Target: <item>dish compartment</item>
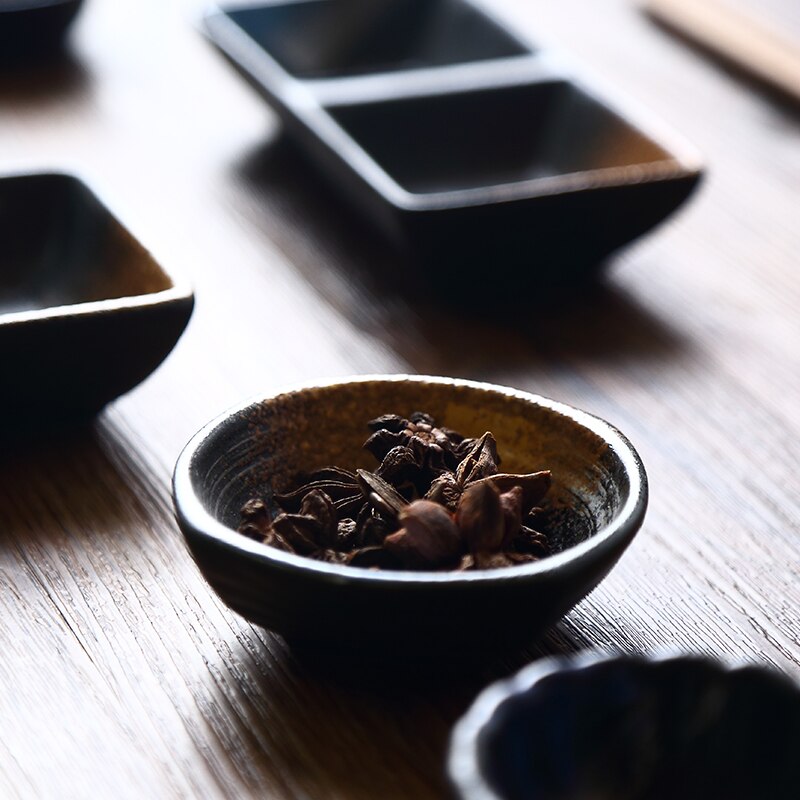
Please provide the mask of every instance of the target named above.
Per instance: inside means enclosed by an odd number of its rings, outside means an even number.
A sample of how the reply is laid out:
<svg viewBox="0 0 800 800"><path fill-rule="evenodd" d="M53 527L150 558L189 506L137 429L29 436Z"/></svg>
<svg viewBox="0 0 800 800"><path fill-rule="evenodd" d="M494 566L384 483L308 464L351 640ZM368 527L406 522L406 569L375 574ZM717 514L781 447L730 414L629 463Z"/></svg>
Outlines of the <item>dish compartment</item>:
<svg viewBox="0 0 800 800"><path fill-rule="evenodd" d="M685 201L701 178L700 161L691 147L665 137L650 119L620 110L578 76L565 73L556 57L544 50L531 47L466 0L391 0L378 4L365 0L285 0L213 12L207 19L208 36L243 76L267 99L281 117L287 132L373 224L426 269L426 276L450 290L456 273L465 285L479 281L486 270L518 285L573 284L595 275L609 254L654 227Z"/></svg>
<svg viewBox="0 0 800 800"><path fill-rule="evenodd" d="M283 0L253 5L228 7L222 16L294 78L308 80L349 77L427 68L528 55L532 49L486 14L463 0ZM225 23L219 15L207 20L212 32L223 29Z"/></svg>

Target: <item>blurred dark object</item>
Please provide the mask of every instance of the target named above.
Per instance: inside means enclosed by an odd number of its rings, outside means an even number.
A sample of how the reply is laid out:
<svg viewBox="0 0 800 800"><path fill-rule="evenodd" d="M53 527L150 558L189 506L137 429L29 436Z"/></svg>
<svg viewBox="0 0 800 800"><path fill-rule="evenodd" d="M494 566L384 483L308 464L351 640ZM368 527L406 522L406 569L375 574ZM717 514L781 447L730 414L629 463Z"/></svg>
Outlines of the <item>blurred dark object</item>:
<svg viewBox="0 0 800 800"><path fill-rule="evenodd" d="M168 355L187 323L194 303L191 291L178 286L81 181L68 175L36 174L0 178L0 344L2 433L88 416L144 379Z"/></svg>
<svg viewBox="0 0 800 800"><path fill-rule="evenodd" d="M729 64L794 101L800 101L800 3L795 0L669 0L647 0L646 9L653 18L680 35L708 50Z"/></svg>
<svg viewBox="0 0 800 800"><path fill-rule="evenodd" d="M66 31L82 5L83 0L0 0L0 67L12 65L21 65L50 56L57 52L62 45Z"/></svg>
<svg viewBox="0 0 800 800"><path fill-rule="evenodd" d="M452 741L450 772L464 800L711 800L796 800L800 785L800 687L779 672L750 664L733 669L721 662L696 656L654 658L618 656L612 657L589 653L570 659L555 659L538 663L485 691L457 726Z"/></svg>
<svg viewBox="0 0 800 800"><path fill-rule="evenodd" d="M483 12L460 0L281 0L260 5L225 8L225 13L281 65L282 69L297 78L308 79L389 72L487 60L527 54L530 48Z"/></svg>
<svg viewBox="0 0 800 800"><path fill-rule="evenodd" d="M659 132L660 124L610 105L585 79L559 72L545 54L523 41L465 0L380 4L380 13L365 0L285 0L213 12L206 20L209 37L244 77L275 107L290 134L336 186L399 249L424 266L435 291L461 299L521 297L543 287L572 286L595 276L609 254L655 226L689 197L701 175L700 161L692 148ZM409 12L402 22L395 16L401 4Z"/></svg>

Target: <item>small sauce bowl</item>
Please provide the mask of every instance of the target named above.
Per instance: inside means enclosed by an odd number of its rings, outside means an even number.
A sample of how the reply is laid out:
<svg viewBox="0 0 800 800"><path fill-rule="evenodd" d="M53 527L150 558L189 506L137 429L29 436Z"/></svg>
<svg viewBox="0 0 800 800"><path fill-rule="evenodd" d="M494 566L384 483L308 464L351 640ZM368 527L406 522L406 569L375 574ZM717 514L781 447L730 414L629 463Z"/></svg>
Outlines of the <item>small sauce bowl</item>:
<svg viewBox="0 0 800 800"><path fill-rule="evenodd" d="M174 498L178 520L192 554L207 580L229 606L246 618L295 642L320 646L332 651L354 649L423 654L426 660L469 653L491 655L518 648L536 638L598 584L621 555L642 523L647 499L647 483L641 460L623 435L606 422L571 407L512 389L454 379L397 375L356 378L290 389L237 407L204 427L188 444L177 463L174 476ZM368 434L367 421L385 413L409 414L425 410L440 424L474 437L488 430L495 435L505 471L522 472L550 469L554 475L546 512L554 521L547 531L554 553L538 562L493 570L443 573L382 571L324 563L274 549L237 533L242 505L254 495L270 501L275 491L285 489L297 473L333 464L350 468L374 468L362 446Z"/></svg>

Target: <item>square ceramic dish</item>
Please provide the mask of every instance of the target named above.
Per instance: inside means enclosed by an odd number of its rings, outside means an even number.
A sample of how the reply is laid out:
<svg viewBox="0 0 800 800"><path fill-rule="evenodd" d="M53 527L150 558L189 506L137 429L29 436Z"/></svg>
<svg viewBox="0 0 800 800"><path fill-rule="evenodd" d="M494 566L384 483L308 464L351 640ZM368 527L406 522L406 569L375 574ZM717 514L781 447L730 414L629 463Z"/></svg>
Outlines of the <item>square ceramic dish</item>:
<svg viewBox="0 0 800 800"><path fill-rule="evenodd" d="M3 390L0 394L0 407L8 428L30 421L40 422L91 414L144 379L167 356L187 324L194 304L190 288L178 286L87 187L76 177L57 174L33 174L0 178L0 362L3 372Z"/></svg>
<svg viewBox="0 0 800 800"><path fill-rule="evenodd" d="M594 273L606 256L662 221L688 197L700 178L700 162L694 152L651 121L624 111L578 76L567 74L547 52L529 45L466 0L391 1L379 4L360 0L278 0L267 4L231 7L206 17L208 36L236 68L266 97L283 119L287 130L365 217L417 260L436 267L427 273L447 285L457 276L461 285L485 293L487 267L500 287L575 283Z"/></svg>

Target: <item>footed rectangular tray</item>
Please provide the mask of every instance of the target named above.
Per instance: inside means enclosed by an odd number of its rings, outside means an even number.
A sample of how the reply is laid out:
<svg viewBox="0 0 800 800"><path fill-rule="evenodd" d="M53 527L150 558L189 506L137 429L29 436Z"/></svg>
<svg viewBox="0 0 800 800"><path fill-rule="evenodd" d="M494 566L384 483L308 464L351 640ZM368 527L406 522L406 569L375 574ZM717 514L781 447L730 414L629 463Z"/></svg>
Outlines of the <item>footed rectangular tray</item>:
<svg viewBox="0 0 800 800"><path fill-rule="evenodd" d="M569 284L593 275L606 256L662 221L690 195L701 174L700 161L692 148L659 131L654 122L623 111L578 77L561 67L551 53L528 44L473 5L463 0L275 0L257 5L233 6L211 12L205 19L210 40L280 114L289 133L361 211L393 241L423 263L437 266L428 274L450 281L456 268L462 283L480 279L489 268L494 282Z"/></svg>

